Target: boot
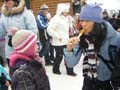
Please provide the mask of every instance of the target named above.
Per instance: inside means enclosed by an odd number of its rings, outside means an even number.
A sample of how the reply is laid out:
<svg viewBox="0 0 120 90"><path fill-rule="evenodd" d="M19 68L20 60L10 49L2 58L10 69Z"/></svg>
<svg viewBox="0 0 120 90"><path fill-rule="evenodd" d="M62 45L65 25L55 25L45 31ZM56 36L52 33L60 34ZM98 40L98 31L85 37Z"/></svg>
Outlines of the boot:
<svg viewBox="0 0 120 90"><path fill-rule="evenodd" d="M59 59L57 60L55 60L53 66L53 73L56 74L61 74L60 70L59 69L61 60Z"/></svg>
<svg viewBox="0 0 120 90"><path fill-rule="evenodd" d="M66 67L67 73L67 75L74 76L78 75L74 72L73 68L70 68Z"/></svg>
<svg viewBox="0 0 120 90"><path fill-rule="evenodd" d="M59 71L59 66L55 65L53 65L53 73L56 74L61 74L60 69Z"/></svg>
<svg viewBox="0 0 120 90"><path fill-rule="evenodd" d="M53 73L56 74L61 74L60 69L59 71L61 60L62 62L62 57L60 55L56 55L56 57L54 61L53 68Z"/></svg>
<svg viewBox="0 0 120 90"><path fill-rule="evenodd" d="M45 59L45 64L46 66L53 65L53 63L50 59L49 52L47 52L44 57Z"/></svg>

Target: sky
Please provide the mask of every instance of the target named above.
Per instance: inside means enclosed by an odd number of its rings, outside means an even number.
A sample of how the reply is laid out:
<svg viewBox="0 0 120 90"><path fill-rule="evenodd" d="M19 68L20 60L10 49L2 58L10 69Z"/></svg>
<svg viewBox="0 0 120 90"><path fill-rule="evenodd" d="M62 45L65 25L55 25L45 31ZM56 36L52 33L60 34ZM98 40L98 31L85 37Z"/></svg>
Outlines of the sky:
<svg viewBox="0 0 120 90"><path fill-rule="evenodd" d="M111 10L118 10L119 9L120 11L120 0L87 0L87 3L95 3L95 2L103 5L100 6L104 9Z"/></svg>

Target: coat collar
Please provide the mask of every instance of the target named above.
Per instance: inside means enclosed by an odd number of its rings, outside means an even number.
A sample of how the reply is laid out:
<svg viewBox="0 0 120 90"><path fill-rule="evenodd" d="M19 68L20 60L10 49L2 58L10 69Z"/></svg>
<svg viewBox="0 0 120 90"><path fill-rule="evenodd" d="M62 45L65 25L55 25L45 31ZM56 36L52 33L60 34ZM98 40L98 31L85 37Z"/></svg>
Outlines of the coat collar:
<svg viewBox="0 0 120 90"><path fill-rule="evenodd" d="M108 39L114 36L117 32L116 31L108 21L103 21L103 24L104 22L107 27L107 34L106 39Z"/></svg>
<svg viewBox="0 0 120 90"><path fill-rule="evenodd" d="M2 9L2 13L7 16L21 13L24 9L25 7L25 0L20 0L20 2L18 6L16 7L10 8L12 9L8 9L5 7L5 3L3 4Z"/></svg>

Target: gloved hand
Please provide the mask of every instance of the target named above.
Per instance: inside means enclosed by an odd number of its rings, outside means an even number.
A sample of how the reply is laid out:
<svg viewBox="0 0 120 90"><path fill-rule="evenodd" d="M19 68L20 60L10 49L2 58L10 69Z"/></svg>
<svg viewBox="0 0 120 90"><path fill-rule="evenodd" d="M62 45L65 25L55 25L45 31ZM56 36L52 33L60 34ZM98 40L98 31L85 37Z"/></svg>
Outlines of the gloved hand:
<svg viewBox="0 0 120 90"><path fill-rule="evenodd" d="M12 36L11 35L7 36L9 37L8 44L8 45L12 47Z"/></svg>
<svg viewBox="0 0 120 90"><path fill-rule="evenodd" d="M8 35L9 38L8 45L12 47L12 37L18 30L18 28L14 27L10 27L8 31L9 31L9 37Z"/></svg>

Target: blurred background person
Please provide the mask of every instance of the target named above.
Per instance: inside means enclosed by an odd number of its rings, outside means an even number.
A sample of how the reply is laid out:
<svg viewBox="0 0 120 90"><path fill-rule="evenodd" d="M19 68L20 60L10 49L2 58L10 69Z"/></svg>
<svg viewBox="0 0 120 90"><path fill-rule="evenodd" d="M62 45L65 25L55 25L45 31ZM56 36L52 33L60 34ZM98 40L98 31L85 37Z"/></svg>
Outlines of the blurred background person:
<svg viewBox="0 0 120 90"><path fill-rule="evenodd" d="M74 0L73 3L73 12L74 16L75 14L80 12L81 7L80 2L80 0Z"/></svg>
<svg viewBox="0 0 120 90"><path fill-rule="evenodd" d="M52 65L52 62L50 57L50 48L51 46L46 42L49 42L51 38L47 33L46 30L48 26L48 23L51 18L51 16L49 12L48 11L48 6L44 4L42 5L41 5L39 14L37 16L37 24L39 31L39 39L42 46L42 47L39 54L41 58L42 57L44 56L45 60L45 64L48 65ZM45 49L48 48L49 48L49 49Z"/></svg>
<svg viewBox="0 0 120 90"><path fill-rule="evenodd" d="M119 32L120 32L120 15L116 16L116 17L113 22L112 24L115 30Z"/></svg>

